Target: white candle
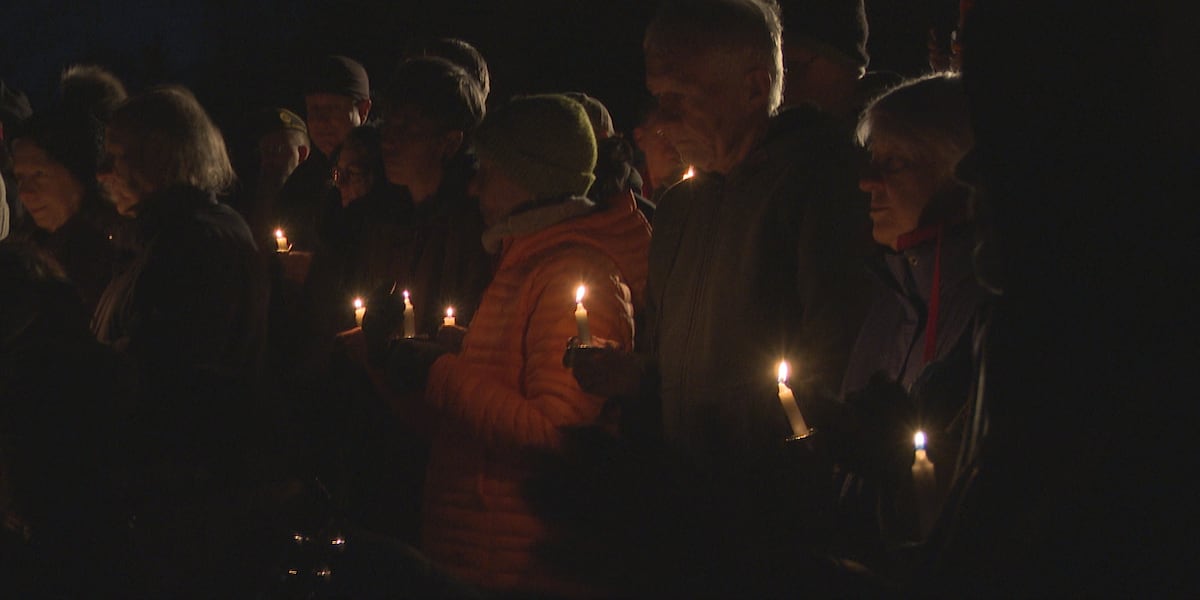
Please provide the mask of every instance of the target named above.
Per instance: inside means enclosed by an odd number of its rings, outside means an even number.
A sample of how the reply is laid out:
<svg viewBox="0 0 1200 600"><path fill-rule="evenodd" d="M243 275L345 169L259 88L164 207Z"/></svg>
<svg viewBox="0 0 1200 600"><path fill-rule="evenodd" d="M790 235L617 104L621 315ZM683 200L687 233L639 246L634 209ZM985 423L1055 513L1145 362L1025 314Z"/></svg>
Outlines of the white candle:
<svg viewBox="0 0 1200 600"><path fill-rule="evenodd" d="M365 305L361 297L356 297L353 301L354 313L356 324L357 326L361 327L365 313Z"/></svg>
<svg viewBox="0 0 1200 600"><path fill-rule="evenodd" d="M410 300L410 293L405 289L402 294L404 301L403 326L404 328L404 337L409 338L415 337L415 318L413 306Z"/></svg>
<svg viewBox="0 0 1200 600"><path fill-rule="evenodd" d="M287 237L285 235L282 229L277 228L274 232L275 239L277 244L277 252L283 253L288 252L290 248Z"/></svg>
<svg viewBox="0 0 1200 600"><path fill-rule="evenodd" d="M914 436L915 453L911 469L916 499L918 505L920 525L922 536L928 535L936 518L938 508L936 475L934 463L929 460L926 449L926 434L922 431L917 431Z"/></svg>
<svg viewBox="0 0 1200 600"><path fill-rule="evenodd" d="M588 320L588 314L581 301L587 292L585 286L581 285L577 288L576 295L576 300L577 306L574 314L576 321L578 333L578 340L580 345L586 346L591 344L590 330Z"/></svg>
<svg viewBox="0 0 1200 600"><path fill-rule="evenodd" d="M447 327L451 327L456 326L456 320L454 315L454 311L453 307L447 307L446 311L446 315L443 320L443 326Z"/></svg>
<svg viewBox="0 0 1200 600"><path fill-rule="evenodd" d="M781 404L785 411L793 431L793 439L799 439L807 437L811 432L799 408L792 391L786 384L789 372L787 361L781 361L778 370L778 396Z"/></svg>

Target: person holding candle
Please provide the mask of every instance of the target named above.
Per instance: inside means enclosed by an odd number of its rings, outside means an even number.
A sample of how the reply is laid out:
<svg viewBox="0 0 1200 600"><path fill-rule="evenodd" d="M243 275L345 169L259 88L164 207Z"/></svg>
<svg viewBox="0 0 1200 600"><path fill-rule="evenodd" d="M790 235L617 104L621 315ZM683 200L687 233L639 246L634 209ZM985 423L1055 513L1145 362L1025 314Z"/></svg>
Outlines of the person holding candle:
<svg viewBox="0 0 1200 600"><path fill-rule="evenodd" d="M961 436L962 419L957 418L968 396L971 327L986 295L974 275L971 250L975 242L967 188L954 178L954 168L970 148L973 138L960 79L953 74L935 74L900 84L871 103L860 120L857 137L870 150L872 161L859 185L871 194L870 211L878 254L868 264L876 282L874 303L861 329L842 385L846 401L840 434L829 439L852 484L842 488L856 491L841 497L844 539L854 555L877 560L889 546L925 538L930 523L919 526L918 516L936 511L939 495L912 494L929 483L915 481L913 434L922 431L920 454L928 457L921 473L937 468L940 488L944 495Z"/></svg>
<svg viewBox="0 0 1200 600"><path fill-rule="evenodd" d="M422 548L438 566L486 589L506 593L579 594L588 590L569 576L549 570L535 549L551 537L547 525L530 509L521 487L532 476L535 454L559 452L565 427L599 425L605 400L582 391L562 362L563 347L578 331L576 291L583 284L589 331L623 348L630 348L633 334L631 297L626 274L641 268L629 263L645 259L650 232L634 207L600 211L584 195L592 182L596 154L594 137L582 106L563 95L541 95L515 99L487 116L476 137L481 169L472 183L488 226L482 241L498 260L496 272L457 354L443 354L429 363L428 341L400 342L389 355L385 374L390 390L418 389L418 398L397 404L403 414L426 413L437 423L426 482L422 534Z"/></svg>

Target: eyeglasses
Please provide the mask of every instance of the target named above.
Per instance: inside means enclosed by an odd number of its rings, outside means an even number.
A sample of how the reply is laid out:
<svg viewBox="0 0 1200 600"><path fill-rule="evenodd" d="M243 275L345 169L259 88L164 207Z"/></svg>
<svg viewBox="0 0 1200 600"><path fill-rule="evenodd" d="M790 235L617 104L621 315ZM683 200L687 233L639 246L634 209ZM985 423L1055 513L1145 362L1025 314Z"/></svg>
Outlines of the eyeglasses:
<svg viewBox="0 0 1200 600"><path fill-rule="evenodd" d="M331 179L336 184L353 184L362 183L366 178L366 172L360 168L349 166L344 169L335 166L331 170Z"/></svg>

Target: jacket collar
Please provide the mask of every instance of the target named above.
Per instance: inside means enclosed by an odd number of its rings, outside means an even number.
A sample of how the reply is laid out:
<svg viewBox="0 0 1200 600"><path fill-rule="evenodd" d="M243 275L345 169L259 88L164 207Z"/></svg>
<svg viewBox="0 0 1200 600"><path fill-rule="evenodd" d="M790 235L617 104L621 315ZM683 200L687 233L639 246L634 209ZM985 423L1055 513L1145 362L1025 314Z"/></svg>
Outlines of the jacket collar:
<svg viewBox="0 0 1200 600"><path fill-rule="evenodd" d="M523 211L517 214L512 214L499 223L492 226L483 233L482 242L486 251L491 254L496 254L502 249L505 240L533 234L564 221L592 212L596 206L591 200L583 197L570 197L564 201Z"/></svg>

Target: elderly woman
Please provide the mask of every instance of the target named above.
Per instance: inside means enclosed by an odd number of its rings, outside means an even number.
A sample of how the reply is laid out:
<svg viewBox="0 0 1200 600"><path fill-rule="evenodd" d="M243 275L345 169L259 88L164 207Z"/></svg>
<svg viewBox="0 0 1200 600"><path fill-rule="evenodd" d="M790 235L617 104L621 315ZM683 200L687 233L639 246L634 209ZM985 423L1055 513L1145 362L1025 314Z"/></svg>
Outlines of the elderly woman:
<svg viewBox="0 0 1200 600"><path fill-rule="evenodd" d="M112 274L116 252L112 241L116 227L116 216L109 204L103 199L96 181L97 166L102 152L102 126L99 121L79 111L72 113L58 111L35 115L25 123L14 138L12 152L18 197L36 226L29 235L30 240L60 264L82 298L88 311L93 311Z"/></svg>
<svg viewBox="0 0 1200 600"><path fill-rule="evenodd" d="M869 212L879 253L870 266L878 283L874 303L857 339L842 387L853 418L855 435L845 437L839 463L852 474L843 488L842 505L859 552L886 547L888 542L915 541L926 535L942 494L915 497L912 469L915 433L922 430L943 493L953 467L963 420L958 417L968 395L971 323L985 296L973 273L972 254L974 235L967 188L954 178L955 167L973 143L960 79L953 75L938 74L900 84L871 103L861 117L857 134L870 153L870 163L859 184L870 196Z"/></svg>

